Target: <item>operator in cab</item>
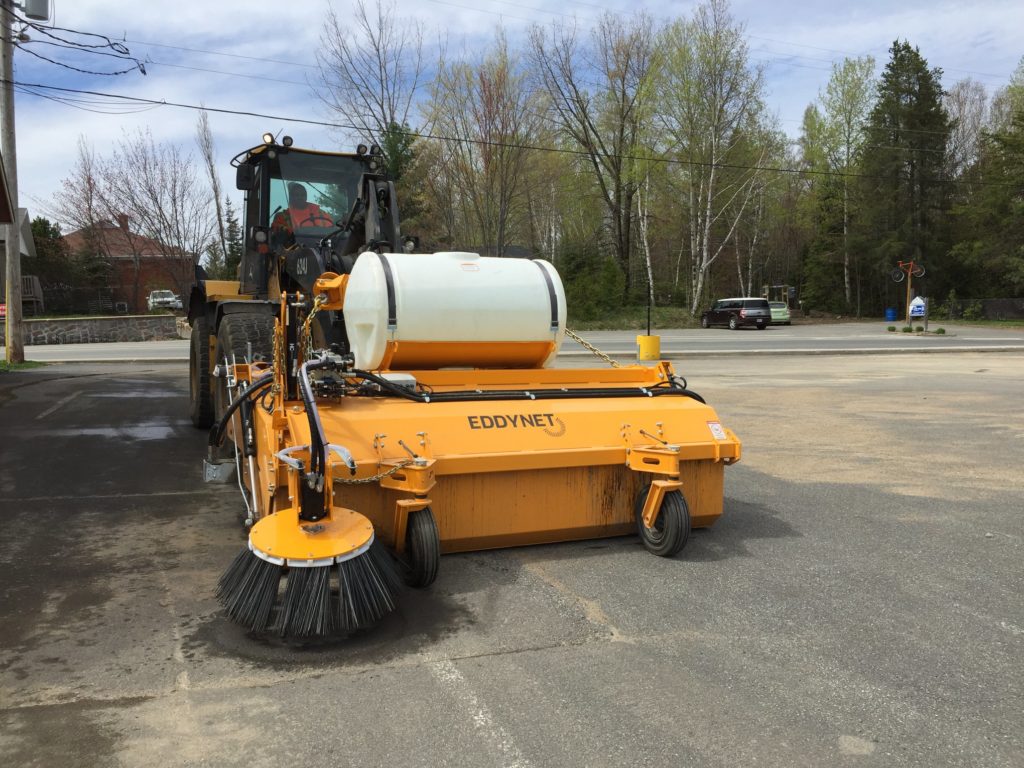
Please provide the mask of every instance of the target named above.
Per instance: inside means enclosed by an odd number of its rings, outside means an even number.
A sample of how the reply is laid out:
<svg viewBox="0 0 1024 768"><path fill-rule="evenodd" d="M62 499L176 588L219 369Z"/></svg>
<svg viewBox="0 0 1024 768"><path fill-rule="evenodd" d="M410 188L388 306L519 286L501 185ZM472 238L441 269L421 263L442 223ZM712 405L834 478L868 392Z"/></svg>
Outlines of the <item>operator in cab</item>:
<svg viewBox="0 0 1024 768"><path fill-rule="evenodd" d="M318 205L307 201L307 192L305 186L298 182L289 182L288 187L288 208L279 212L274 218L271 229L278 235L293 235L296 230L306 227L331 227L334 223L331 217L326 214Z"/></svg>

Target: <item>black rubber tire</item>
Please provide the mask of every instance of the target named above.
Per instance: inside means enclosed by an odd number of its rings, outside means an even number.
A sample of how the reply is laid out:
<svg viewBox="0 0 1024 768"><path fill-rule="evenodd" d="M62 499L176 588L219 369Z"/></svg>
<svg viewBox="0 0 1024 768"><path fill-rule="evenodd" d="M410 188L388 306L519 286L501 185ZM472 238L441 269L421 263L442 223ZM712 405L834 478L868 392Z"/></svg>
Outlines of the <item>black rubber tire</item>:
<svg viewBox="0 0 1024 768"><path fill-rule="evenodd" d="M701 324L702 328L707 329L710 327L710 323L708 318L705 315L701 320Z"/></svg>
<svg viewBox="0 0 1024 768"><path fill-rule="evenodd" d="M731 316L729 320L729 324L728 325L729 329L734 331L738 329L738 324L737 320L735 316Z"/></svg>
<svg viewBox="0 0 1024 768"><path fill-rule="evenodd" d="M432 584L436 579L439 570L440 552L439 532L430 507L426 507L422 510L410 513L407 523L403 576L406 583L411 587L424 588Z"/></svg>
<svg viewBox="0 0 1024 768"><path fill-rule="evenodd" d="M214 418L213 396L211 389L211 369L209 355L209 324L205 318L197 318L193 321L190 339L190 361L189 372L190 392L189 415L194 426L201 429L207 429L212 426Z"/></svg>
<svg viewBox="0 0 1024 768"><path fill-rule="evenodd" d="M757 330L765 330L766 328L766 324L762 324L764 323L760 324L757 324Z"/></svg>
<svg viewBox="0 0 1024 768"><path fill-rule="evenodd" d="M217 340L215 349L216 359L211 362L214 367L224 361L251 362L258 359L271 362L273 354L274 318L269 314L257 312L240 312L224 315L217 330ZM228 405L226 378L216 378L214 389L214 415L219 420Z"/></svg>
<svg viewBox="0 0 1024 768"><path fill-rule="evenodd" d="M647 486L639 492L635 505L635 517L639 536L645 548L650 552L661 557L672 557L682 550L689 539L691 524L688 506L682 493L677 490L666 493L656 519L654 528L648 529L644 524L642 516L643 507L651 486Z"/></svg>

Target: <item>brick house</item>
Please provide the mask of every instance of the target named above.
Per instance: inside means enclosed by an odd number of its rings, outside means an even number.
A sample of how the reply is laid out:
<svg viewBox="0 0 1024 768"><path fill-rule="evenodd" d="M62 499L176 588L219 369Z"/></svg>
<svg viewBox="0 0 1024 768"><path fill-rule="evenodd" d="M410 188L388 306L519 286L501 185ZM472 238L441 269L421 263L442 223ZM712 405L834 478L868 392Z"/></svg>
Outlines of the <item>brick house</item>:
<svg viewBox="0 0 1024 768"><path fill-rule="evenodd" d="M168 289L186 300L194 278L194 267L198 257L131 231L128 217L122 214L116 223L105 219L90 228L76 230L63 237L72 254L95 248L110 261L110 285L115 306L122 305L130 314L145 314L148 310L146 301L150 291Z"/></svg>

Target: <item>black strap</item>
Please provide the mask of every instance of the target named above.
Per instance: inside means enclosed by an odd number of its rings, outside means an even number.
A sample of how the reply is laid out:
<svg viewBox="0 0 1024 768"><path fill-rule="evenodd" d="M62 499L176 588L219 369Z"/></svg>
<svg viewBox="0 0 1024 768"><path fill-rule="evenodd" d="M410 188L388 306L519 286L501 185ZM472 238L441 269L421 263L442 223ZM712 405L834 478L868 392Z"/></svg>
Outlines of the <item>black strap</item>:
<svg viewBox="0 0 1024 768"><path fill-rule="evenodd" d="M383 254L379 253L377 255L381 262L385 277L386 282L388 309L388 330L394 330L397 326L397 322L396 301L393 274L388 260Z"/></svg>
<svg viewBox="0 0 1024 768"><path fill-rule="evenodd" d="M558 306L558 299L552 279L548 271L540 259L533 261L544 275L548 290L551 309L551 320L550 331L556 331L559 329Z"/></svg>

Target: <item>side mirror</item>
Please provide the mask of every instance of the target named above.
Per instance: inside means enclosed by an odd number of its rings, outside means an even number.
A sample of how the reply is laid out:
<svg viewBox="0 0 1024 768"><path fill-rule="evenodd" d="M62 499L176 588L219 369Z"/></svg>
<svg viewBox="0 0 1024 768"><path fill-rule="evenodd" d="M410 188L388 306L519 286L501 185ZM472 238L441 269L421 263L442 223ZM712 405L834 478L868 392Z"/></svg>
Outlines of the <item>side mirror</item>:
<svg viewBox="0 0 1024 768"><path fill-rule="evenodd" d="M253 187L255 179L255 168L251 165L243 163L236 168L236 189L244 191L250 191Z"/></svg>

